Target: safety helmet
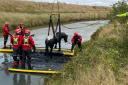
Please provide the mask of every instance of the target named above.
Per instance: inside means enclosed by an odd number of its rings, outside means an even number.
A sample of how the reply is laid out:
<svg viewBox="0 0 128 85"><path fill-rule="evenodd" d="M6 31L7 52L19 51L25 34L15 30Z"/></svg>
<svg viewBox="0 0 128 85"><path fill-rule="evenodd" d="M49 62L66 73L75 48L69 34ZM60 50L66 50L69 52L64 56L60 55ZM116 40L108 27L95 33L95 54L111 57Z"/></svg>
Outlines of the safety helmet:
<svg viewBox="0 0 128 85"><path fill-rule="evenodd" d="M20 34L21 34L21 29L16 29L15 32L17 35Z"/></svg>
<svg viewBox="0 0 128 85"><path fill-rule="evenodd" d="M79 35L79 33L77 32L75 32L74 35L75 36Z"/></svg>
<svg viewBox="0 0 128 85"><path fill-rule="evenodd" d="M28 36L30 35L30 30L26 29L25 30L25 35Z"/></svg>

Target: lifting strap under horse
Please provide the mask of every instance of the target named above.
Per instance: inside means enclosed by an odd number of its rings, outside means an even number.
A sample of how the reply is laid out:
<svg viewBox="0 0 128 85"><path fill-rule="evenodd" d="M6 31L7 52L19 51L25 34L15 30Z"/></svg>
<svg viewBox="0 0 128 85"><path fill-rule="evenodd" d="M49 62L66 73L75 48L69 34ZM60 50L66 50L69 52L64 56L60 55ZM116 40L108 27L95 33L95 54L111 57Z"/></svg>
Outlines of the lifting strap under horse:
<svg viewBox="0 0 128 85"><path fill-rule="evenodd" d="M56 34L59 27L59 39L61 38L61 34L60 36L61 32L61 23L60 18L60 14L58 14L58 18L56 28L55 32ZM59 47L59 51L61 51L61 40L59 40Z"/></svg>
<svg viewBox="0 0 128 85"><path fill-rule="evenodd" d="M60 39L61 28L60 19L60 14L58 14L58 18L56 26L56 31L54 28L53 19L52 21L52 16L56 15L55 14L51 14L50 17L49 23L48 34L49 37L50 33L50 28L52 28L53 36L54 37L56 37L56 33L59 26L59 39ZM59 51L61 51L61 41L59 40Z"/></svg>
<svg viewBox="0 0 128 85"><path fill-rule="evenodd" d="M50 29L52 28L53 35L55 38L55 32L53 23L52 19L52 15L50 15L49 25L48 32L48 37L50 34Z"/></svg>

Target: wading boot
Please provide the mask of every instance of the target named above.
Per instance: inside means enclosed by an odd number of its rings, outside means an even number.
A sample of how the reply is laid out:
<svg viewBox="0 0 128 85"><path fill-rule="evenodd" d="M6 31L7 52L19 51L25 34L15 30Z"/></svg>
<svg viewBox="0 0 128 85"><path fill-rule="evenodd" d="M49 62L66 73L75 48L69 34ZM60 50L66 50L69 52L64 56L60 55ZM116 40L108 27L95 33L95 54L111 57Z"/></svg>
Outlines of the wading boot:
<svg viewBox="0 0 128 85"><path fill-rule="evenodd" d="M17 61L13 61L12 66L14 68L18 68L19 66L19 62Z"/></svg>
<svg viewBox="0 0 128 85"><path fill-rule="evenodd" d="M22 61L20 61L19 64L21 69L25 69L25 63Z"/></svg>

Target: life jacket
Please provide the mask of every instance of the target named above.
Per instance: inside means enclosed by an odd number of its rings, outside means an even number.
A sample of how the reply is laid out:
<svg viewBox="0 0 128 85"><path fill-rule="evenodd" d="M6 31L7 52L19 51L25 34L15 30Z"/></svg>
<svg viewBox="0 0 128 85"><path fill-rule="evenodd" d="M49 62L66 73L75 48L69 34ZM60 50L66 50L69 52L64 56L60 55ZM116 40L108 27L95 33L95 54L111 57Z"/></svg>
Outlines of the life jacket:
<svg viewBox="0 0 128 85"><path fill-rule="evenodd" d="M22 40L23 38L22 42L22 46L23 50L27 51L33 49L31 48L35 46L34 41L32 37L33 36L23 36Z"/></svg>
<svg viewBox="0 0 128 85"><path fill-rule="evenodd" d="M14 35L12 38L13 44L12 42L13 48L18 49L21 44L20 42L21 42L20 40L20 36L18 35Z"/></svg>
<svg viewBox="0 0 128 85"><path fill-rule="evenodd" d="M73 36L72 41L71 39L72 43L74 43L80 42L81 44L82 41L82 37L79 35L75 36Z"/></svg>
<svg viewBox="0 0 128 85"><path fill-rule="evenodd" d="M30 50L31 49L31 45L29 39L30 36L23 36L23 40L22 45L23 50Z"/></svg>
<svg viewBox="0 0 128 85"><path fill-rule="evenodd" d="M18 45L18 37L13 37L13 45Z"/></svg>
<svg viewBox="0 0 128 85"><path fill-rule="evenodd" d="M25 45L29 45L29 38L28 37L24 37L24 38L23 42L24 40L23 44Z"/></svg>
<svg viewBox="0 0 128 85"><path fill-rule="evenodd" d="M29 40L29 36L23 36L23 45L28 46L30 45Z"/></svg>

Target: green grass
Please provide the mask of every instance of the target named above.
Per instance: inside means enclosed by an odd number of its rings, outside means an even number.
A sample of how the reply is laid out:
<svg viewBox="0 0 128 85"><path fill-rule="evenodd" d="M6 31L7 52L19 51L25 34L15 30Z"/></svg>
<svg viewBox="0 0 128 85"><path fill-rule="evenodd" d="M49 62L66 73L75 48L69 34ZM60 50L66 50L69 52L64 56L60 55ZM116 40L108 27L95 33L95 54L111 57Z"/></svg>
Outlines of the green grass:
<svg viewBox="0 0 128 85"><path fill-rule="evenodd" d="M35 27L44 26L48 26L49 19L49 15L51 12L52 11L53 13L57 13L57 4L53 3L40 3L24 1L8 0L0 0L0 29L6 21L10 22L11 28L11 30L14 30L18 23L22 21L24 22L25 26L30 28ZM61 22L64 23L72 22L74 21L91 20L103 19L107 19L107 14L109 13L110 9L111 8L105 7L100 7L79 5L69 4L64 3L60 3L60 4ZM1 28L0 31L1 33Z"/></svg>
<svg viewBox="0 0 128 85"><path fill-rule="evenodd" d="M77 52L77 54L69 63L65 64L65 67L63 71L63 74L56 79L56 78L50 81L47 85L127 85L128 83L127 81L128 77L128 52L128 41L127 34L128 32L126 27L122 27L122 25L117 26L113 25L113 23L108 24L110 25L101 28L96 32L92 35L92 39L89 41L84 43L83 46L83 52ZM54 84L57 80L58 84Z"/></svg>
<svg viewBox="0 0 128 85"><path fill-rule="evenodd" d="M44 26L48 26L49 20L49 18L50 14L48 13L39 13L41 14L35 13L20 13L4 12L0 12L0 29L7 20L10 24L11 30L14 30L18 24L19 23L22 21L23 23L24 21L25 26L30 28L35 27ZM101 16L97 14L97 16L95 13L95 15L92 13L89 14L85 13L61 13L61 22L64 23L72 22L76 21L89 20L102 19L106 19L107 15L105 14ZM55 21L57 20L57 17L54 17ZM95 17L89 17L93 15Z"/></svg>
<svg viewBox="0 0 128 85"><path fill-rule="evenodd" d="M27 1L23 0L25 1L17 0L0 0L0 9L1 9L0 11L7 12L12 12L16 13L14 12L27 13L47 13L52 11L54 12L58 11L58 7L56 3L43 3L33 2ZM110 8L108 7L102 7L98 6L100 7L93 6L79 5L71 4L61 3L59 4L60 8L60 12L65 13L65 12L70 13L78 13L83 12L88 13L90 11L97 12L101 11L102 12L109 12L110 10Z"/></svg>

